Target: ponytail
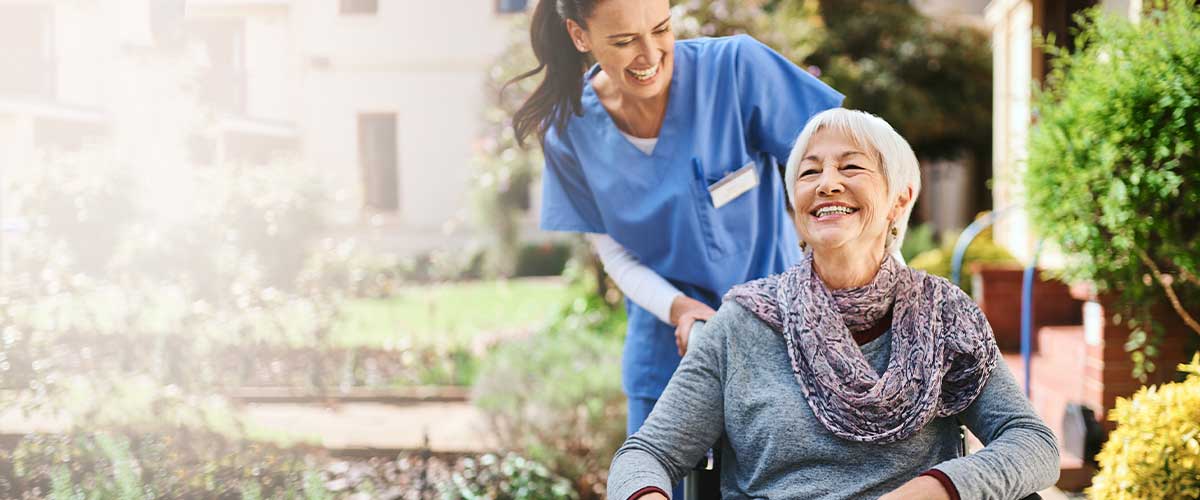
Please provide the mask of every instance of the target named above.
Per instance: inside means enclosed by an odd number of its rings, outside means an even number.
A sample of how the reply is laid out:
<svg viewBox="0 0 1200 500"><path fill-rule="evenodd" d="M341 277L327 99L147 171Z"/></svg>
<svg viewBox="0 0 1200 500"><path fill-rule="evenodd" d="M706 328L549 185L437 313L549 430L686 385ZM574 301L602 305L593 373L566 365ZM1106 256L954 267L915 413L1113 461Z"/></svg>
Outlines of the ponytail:
<svg viewBox="0 0 1200 500"><path fill-rule="evenodd" d="M515 137L519 145L524 145L524 139L536 131L539 141L543 141L547 129L552 125L560 129L564 127L572 114L582 115L581 97L583 88L582 77L587 68L588 60L586 55L577 50L567 30L565 19L572 19L581 26L586 26L583 19L590 15L597 0L538 0L531 22L531 44L538 63L537 67L516 77L505 84L505 88L512 84L546 70L544 79L514 115L512 120Z"/></svg>

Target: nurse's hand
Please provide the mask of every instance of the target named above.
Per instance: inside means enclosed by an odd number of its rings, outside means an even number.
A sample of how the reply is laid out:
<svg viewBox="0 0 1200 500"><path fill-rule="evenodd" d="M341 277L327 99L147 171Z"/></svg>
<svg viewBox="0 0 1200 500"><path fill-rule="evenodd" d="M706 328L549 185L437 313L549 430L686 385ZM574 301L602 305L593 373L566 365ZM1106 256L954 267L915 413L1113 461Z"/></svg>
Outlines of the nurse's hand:
<svg viewBox="0 0 1200 500"><path fill-rule="evenodd" d="M681 294L675 297L672 303L670 317L672 324L676 325L675 336L679 356L683 356L686 352L690 333L694 322L698 320L706 321L715 315L715 311L706 304Z"/></svg>

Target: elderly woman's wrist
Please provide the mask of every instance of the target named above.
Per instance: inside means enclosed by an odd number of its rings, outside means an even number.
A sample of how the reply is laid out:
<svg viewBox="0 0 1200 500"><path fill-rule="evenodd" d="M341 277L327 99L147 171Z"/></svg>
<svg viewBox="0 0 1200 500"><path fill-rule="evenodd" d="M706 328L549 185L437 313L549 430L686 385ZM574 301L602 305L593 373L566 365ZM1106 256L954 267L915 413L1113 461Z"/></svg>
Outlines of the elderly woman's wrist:
<svg viewBox="0 0 1200 500"><path fill-rule="evenodd" d="M653 486L649 486L641 489L629 496L628 500L656 500L668 498L668 495L660 488Z"/></svg>

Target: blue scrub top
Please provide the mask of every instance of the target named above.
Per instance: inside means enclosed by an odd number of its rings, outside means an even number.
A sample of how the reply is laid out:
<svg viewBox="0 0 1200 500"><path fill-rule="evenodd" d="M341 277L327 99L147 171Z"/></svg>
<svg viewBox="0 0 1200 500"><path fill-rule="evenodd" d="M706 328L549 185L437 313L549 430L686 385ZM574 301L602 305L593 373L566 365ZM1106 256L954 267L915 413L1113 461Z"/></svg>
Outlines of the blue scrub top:
<svg viewBox="0 0 1200 500"><path fill-rule="evenodd" d="M718 309L721 297L734 285L783 271L799 261L800 253L794 227L785 210L786 199L778 164L786 161L795 139L810 117L823 110L839 106L843 96L752 37L740 36L676 41L675 60L666 113L655 149L647 156L622 135L590 84L598 68L587 71L582 98L583 116L572 116L563 131L551 127L544 139L543 203L540 226L545 230L606 233L644 264L688 295ZM627 299L629 326L623 357L623 388L629 397L658 399L680 361L674 341L674 328ZM747 164L754 163L760 185L716 209L707 188Z"/></svg>

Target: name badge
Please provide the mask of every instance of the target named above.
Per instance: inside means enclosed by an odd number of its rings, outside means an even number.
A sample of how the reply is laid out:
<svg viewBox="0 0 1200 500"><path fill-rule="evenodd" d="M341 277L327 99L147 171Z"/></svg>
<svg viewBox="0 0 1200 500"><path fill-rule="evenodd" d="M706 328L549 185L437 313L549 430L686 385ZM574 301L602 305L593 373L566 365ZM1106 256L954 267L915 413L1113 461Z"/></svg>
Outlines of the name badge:
<svg viewBox="0 0 1200 500"><path fill-rule="evenodd" d="M708 188L714 207L719 208L758 185L759 181L754 162L749 162L738 170L729 174Z"/></svg>

